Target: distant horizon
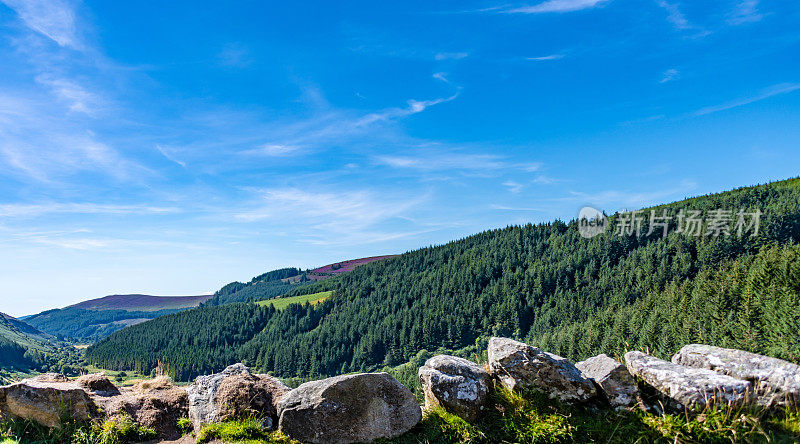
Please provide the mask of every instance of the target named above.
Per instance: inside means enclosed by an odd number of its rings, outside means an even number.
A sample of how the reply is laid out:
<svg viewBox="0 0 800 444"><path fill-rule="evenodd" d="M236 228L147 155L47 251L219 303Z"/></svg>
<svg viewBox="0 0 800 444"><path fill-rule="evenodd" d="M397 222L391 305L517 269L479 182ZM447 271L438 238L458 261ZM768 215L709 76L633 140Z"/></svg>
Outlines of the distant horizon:
<svg viewBox="0 0 800 444"><path fill-rule="evenodd" d="M796 30L800 9L796 3L728 0L711 4L682 1L548 0L508 4L500 2L314 3L312 15L292 4L126 3L73 0L38 2L0 0L0 54L4 68L0 91L0 312L21 316L114 294L207 294L228 283L287 266L316 266L354 258L407 252L509 225L573 219L585 205L613 212L798 176L800 160L800 37Z"/></svg>

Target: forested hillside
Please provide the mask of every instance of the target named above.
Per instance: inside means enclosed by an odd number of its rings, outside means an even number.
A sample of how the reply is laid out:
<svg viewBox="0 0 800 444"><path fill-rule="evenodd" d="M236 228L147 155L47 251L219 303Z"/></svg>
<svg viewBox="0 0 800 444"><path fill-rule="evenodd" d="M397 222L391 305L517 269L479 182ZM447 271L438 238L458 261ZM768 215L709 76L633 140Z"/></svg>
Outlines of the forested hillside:
<svg viewBox="0 0 800 444"><path fill-rule="evenodd" d="M80 353L71 346L54 340L48 335L13 317L0 313L0 377L4 371L15 370L22 370L57 371L67 374L73 374L77 372L81 360Z"/></svg>
<svg viewBox="0 0 800 444"><path fill-rule="evenodd" d="M284 294L296 286L305 284L308 280L299 278L297 279L298 283L294 285L283 281L289 278L302 276L301 270L294 268L285 268L267 272L255 277L249 282L245 283L239 282L233 282L226 285L216 292L211 299L202 304L204 306L215 306L239 302L256 301L276 297Z"/></svg>
<svg viewBox="0 0 800 444"><path fill-rule="evenodd" d="M239 361L280 376L330 375L403 363L423 349L463 348L492 335L513 336L575 360L602 352L621 353L627 348L647 348L666 358L684 343L701 342L752 350L795 361L800 360L800 338L788 332L800 331L800 296L797 242L800 238L800 179L791 180L690 199L653 209L677 215L680 210L731 210L734 217L725 227L731 234L716 236L705 228L699 236L678 232L678 216L669 222L669 235L662 237L660 229L648 235L647 213L638 234L620 235L611 230L590 239L580 237L576 221L510 227L485 232L440 246L423 249L359 267L347 274L291 291L289 295L333 290L335 295L317 306L292 306L281 312L246 304L189 311L124 329L88 349L86 357L103 367L149 371L162 359L181 380ZM763 212L757 235L735 232L736 215L740 209ZM624 222L626 215L611 216L611 228Z"/></svg>

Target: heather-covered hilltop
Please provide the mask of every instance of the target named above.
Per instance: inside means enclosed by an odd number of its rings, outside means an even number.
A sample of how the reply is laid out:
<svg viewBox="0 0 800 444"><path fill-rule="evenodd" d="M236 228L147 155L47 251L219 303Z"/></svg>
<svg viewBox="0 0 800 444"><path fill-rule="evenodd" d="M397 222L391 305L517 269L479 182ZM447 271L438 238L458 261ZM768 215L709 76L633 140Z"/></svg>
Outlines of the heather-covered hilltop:
<svg viewBox="0 0 800 444"><path fill-rule="evenodd" d="M102 374L83 375L73 382L59 374L47 374L0 388L0 411L5 442L73 442L102 444L181 439L183 443L218 441L226 442L339 444L385 442L405 443L592 442L788 442L800 439L800 416L796 410L800 397L800 366L782 360L737 350L697 344L686 345L668 362L639 351L628 351L622 363L603 354L575 364L564 358L512 339L495 337L488 342L488 361L482 365L457 356L437 355L427 360L417 371L422 400L388 373L356 373L306 382L293 389L271 375L253 373L243 364L230 365L220 373L198 377L189 387L176 387L164 376L120 390Z"/></svg>

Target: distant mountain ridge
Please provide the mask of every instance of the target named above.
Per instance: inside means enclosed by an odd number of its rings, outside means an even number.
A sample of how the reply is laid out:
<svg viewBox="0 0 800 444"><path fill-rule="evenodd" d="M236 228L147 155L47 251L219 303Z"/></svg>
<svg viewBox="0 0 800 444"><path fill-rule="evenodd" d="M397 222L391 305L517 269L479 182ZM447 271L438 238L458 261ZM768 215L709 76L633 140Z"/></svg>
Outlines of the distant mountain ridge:
<svg viewBox="0 0 800 444"><path fill-rule="evenodd" d="M111 295L78 303L61 309L53 309L25 317L24 321L36 328L51 335L79 342L93 342L127 326L134 325L161 316L196 307L211 298L213 295L183 296L158 296L138 294L128 294L124 295Z"/></svg>
<svg viewBox="0 0 800 444"><path fill-rule="evenodd" d="M65 308L76 308L88 310L109 310L116 309L130 311L155 311L167 309L178 309L195 307L211 298L212 294L193 296L158 296L138 294L125 294L121 295L111 295L78 303Z"/></svg>

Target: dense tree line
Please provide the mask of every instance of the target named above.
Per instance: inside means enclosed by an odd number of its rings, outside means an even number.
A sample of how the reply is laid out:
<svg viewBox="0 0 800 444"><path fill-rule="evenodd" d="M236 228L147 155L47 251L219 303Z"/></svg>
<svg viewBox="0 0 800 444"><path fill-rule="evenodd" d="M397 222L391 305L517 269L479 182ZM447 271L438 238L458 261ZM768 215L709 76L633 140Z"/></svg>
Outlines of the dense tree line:
<svg viewBox="0 0 800 444"><path fill-rule="evenodd" d="M290 284L281 280L299 275L303 272L297 268L284 268L265 273L255 277L249 283L235 282L229 283L216 292L211 299L202 304L204 306L216 306L239 302L256 301L278 297L299 286L301 284ZM305 280L301 279L301 283L305 283Z"/></svg>
<svg viewBox="0 0 800 444"><path fill-rule="evenodd" d="M90 362L101 363L105 368L120 370L132 370L147 374L161 363L179 380L186 380L201 374L223 369L228 365L237 361L240 347L263 329L276 310L270 306L264 307L253 304L236 303L215 307L204 307L161 317L145 323L129 327L96 344L88 354ZM113 349L123 343L124 352Z"/></svg>
<svg viewBox="0 0 800 444"><path fill-rule="evenodd" d="M0 363L2 363L2 368L28 368L34 364L25 355L26 349L17 343L9 341L1 337L0 338Z"/></svg>
<svg viewBox="0 0 800 444"><path fill-rule="evenodd" d="M171 366L175 375L183 379L239 361L280 376L320 376L401 364L416 356L419 350L460 349L481 343L490 335L510 336L536 344L575 360L597 353L621 353L627 348L647 348L666 358L686 342L703 342L760 351L798 361L797 339L786 337L799 330L796 241L800 240L800 180L796 179L695 198L654 208L677 214L681 209L708 212L718 209L762 211L758 235L736 234L731 220L729 236L691 235L677 232L678 218L669 221L670 234L662 238L659 231L650 234L646 213L640 231L624 236L610 231L587 240L579 235L576 221L509 227L482 233L440 246L426 248L362 266L341 276L290 291L288 295L334 290L335 296L316 306L292 306L284 311L261 311L249 303L226 308L240 311L241 318L230 317L223 307L183 312L123 330L87 350L87 359L103 366L147 371L160 359ZM621 223L626 215L611 216L612 227ZM251 328L238 329L247 319Z"/></svg>

